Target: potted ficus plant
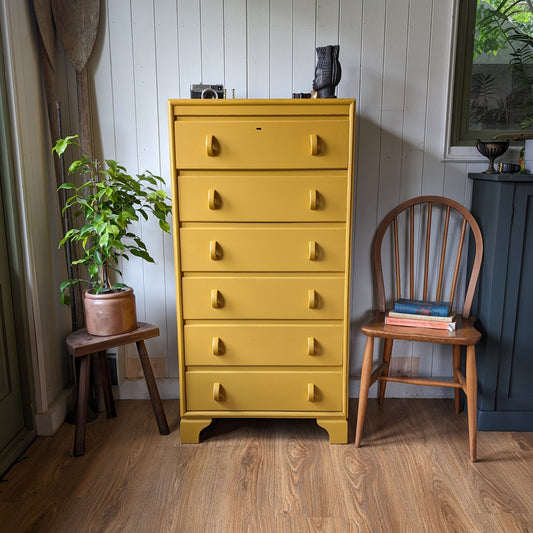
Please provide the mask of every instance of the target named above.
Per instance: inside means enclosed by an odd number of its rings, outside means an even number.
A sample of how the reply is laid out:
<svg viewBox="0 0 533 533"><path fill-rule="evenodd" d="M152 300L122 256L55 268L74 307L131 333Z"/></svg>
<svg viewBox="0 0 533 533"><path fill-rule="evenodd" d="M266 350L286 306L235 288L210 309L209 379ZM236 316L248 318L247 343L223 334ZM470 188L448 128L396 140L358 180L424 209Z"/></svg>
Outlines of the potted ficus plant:
<svg viewBox="0 0 533 533"><path fill-rule="evenodd" d="M89 333L96 335L112 335L134 330L137 324L133 289L120 282L113 282L111 278L122 277L119 267L119 258L128 260L130 254L149 262L155 262L141 238L131 231L131 224L141 217L146 220L155 216L162 231L170 233L170 226L166 219L171 210L167 193L158 187L164 180L148 171L134 176L130 175L125 168L112 159L102 162L83 154L69 166L68 174L79 174L81 183L64 183L59 189L65 189L68 195L63 211L71 211L80 224L76 227L69 229L60 242L59 247L69 242L80 250L81 258L72 261L72 265L83 265L87 268L88 279L72 278L60 283L61 303L70 304L70 288L81 282L87 282L89 286L83 293L86 326ZM60 157L70 145L80 147L77 135L58 140L52 150Z"/></svg>

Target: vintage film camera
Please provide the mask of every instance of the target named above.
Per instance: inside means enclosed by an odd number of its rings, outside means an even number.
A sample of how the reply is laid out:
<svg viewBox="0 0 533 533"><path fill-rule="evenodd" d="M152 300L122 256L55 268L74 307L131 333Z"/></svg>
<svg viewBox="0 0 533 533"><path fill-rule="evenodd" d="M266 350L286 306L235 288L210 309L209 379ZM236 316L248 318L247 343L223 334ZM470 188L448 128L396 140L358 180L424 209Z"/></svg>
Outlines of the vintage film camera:
<svg viewBox="0 0 533 533"><path fill-rule="evenodd" d="M190 88L190 97L193 99L221 99L225 98L225 94L223 85L192 84Z"/></svg>

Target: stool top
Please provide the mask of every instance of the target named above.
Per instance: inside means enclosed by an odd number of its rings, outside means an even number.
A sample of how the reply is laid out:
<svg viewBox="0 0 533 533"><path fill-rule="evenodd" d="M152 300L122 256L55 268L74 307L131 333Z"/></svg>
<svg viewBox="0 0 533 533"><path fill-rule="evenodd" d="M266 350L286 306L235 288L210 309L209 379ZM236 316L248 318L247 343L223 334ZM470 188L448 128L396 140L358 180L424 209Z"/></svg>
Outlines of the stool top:
<svg viewBox="0 0 533 533"><path fill-rule="evenodd" d="M159 336L160 332L158 327L148 323L138 322L138 326L135 330L122 334L106 336L96 336L89 334L85 328L76 331L68 335L66 339L68 354L78 357L120 346Z"/></svg>

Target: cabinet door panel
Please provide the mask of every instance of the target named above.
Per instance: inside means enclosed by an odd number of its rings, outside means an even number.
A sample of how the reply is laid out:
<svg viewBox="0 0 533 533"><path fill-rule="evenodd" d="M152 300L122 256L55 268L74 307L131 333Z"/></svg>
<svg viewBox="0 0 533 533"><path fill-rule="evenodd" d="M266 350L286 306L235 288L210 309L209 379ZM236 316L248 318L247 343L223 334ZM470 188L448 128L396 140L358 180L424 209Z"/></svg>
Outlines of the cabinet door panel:
<svg viewBox="0 0 533 533"><path fill-rule="evenodd" d="M178 180L180 221L185 222L222 222L226 221L243 222L345 222L347 208L346 197L347 179L345 173L328 172L319 176L313 173L298 175L277 174L268 176L249 173L241 176L233 175L184 175L180 173Z"/></svg>
<svg viewBox="0 0 533 533"><path fill-rule="evenodd" d="M533 410L533 340L530 329L533 312L533 245L533 184L517 184L515 192L508 260L508 266L500 350L500 375L497 400L497 409L512 410Z"/></svg>
<svg viewBox="0 0 533 533"><path fill-rule="evenodd" d="M339 169L348 167L348 147L346 141L349 135L349 117L311 117L304 119L297 117L270 118L266 117L235 117L230 120L217 117L209 117L205 120L198 118L194 121L180 120L175 121L175 147L177 169L293 169L320 168Z"/></svg>
<svg viewBox="0 0 533 533"><path fill-rule="evenodd" d="M191 277L183 277L182 285L183 295L183 314L185 320L196 319L342 319L344 315L344 277L257 277L244 276L240 277Z"/></svg>
<svg viewBox="0 0 533 533"><path fill-rule="evenodd" d="M343 407L342 403L343 391L343 371L278 371L264 370L255 372L247 370L236 372L222 370L218 371L191 371L186 373L187 395L187 411L219 411L224 410L245 411L341 411Z"/></svg>
<svg viewBox="0 0 533 533"><path fill-rule="evenodd" d="M213 225L209 227L189 227L180 229L182 271L257 271L261 272L298 271L320 271L343 272L345 263L345 227L309 227L259 226L236 227Z"/></svg>
<svg viewBox="0 0 533 533"><path fill-rule="evenodd" d="M319 366L331 366L342 365L343 355L343 326L331 324L274 324L217 323L186 325L184 329L185 349L185 365L209 365L230 366L234 365Z"/></svg>

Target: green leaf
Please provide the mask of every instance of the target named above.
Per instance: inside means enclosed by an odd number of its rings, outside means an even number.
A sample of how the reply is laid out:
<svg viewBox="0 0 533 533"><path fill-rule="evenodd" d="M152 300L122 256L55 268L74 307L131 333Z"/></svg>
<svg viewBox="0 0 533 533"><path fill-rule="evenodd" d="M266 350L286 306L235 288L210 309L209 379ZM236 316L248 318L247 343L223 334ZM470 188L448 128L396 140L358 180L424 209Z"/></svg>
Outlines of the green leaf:
<svg viewBox="0 0 533 533"><path fill-rule="evenodd" d="M147 261L148 262L153 263L155 262L153 258L145 251L133 248L129 250L134 256L139 257Z"/></svg>
<svg viewBox="0 0 533 533"><path fill-rule="evenodd" d="M73 144L74 145L79 146L79 143L74 140L78 138L78 134L73 136L68 136L62 139L57 140L55 145L52 149L52 152L56 152L57 155L60 156L64 153L67 147Z"/></svg>

